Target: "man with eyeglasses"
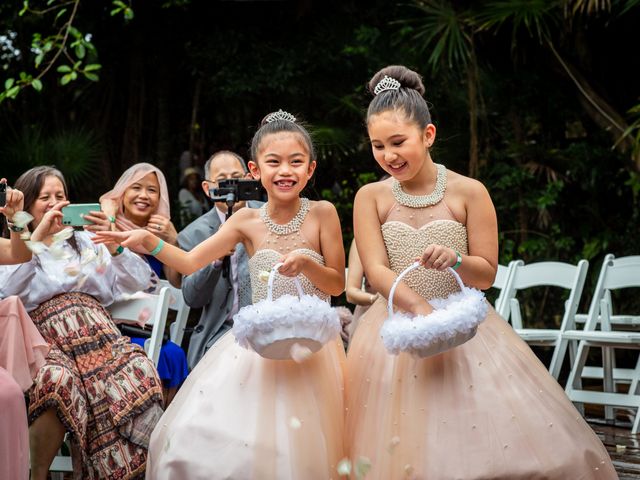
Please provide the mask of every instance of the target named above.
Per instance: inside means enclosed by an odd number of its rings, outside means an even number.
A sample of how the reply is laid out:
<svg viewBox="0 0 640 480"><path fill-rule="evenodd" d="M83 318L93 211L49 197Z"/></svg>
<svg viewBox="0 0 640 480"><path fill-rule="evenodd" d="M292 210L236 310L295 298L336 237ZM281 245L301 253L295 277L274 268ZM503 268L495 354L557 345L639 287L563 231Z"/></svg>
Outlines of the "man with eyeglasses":
<svg viewBox="0 0 640 480"><path fill-rule="evenodd" d="M242 307L251 302L251 290L248 266L248 257L243 245L238 243L235 250L230 256L230 267L227 275L223 275L223 263L221 259L188 276L184 276L182 282L182 290L185 301L191 308L203 308L199 322L192 334L187 352L188 366L192 369L219 338L231 328L233 315ZM233 151L220 151L213 154L204 165L205 179L201 184L206 195L210 198L210 190L218 187L218 182L227 179L247 177L248 171L244 160ZM178 236L178 244L186 250L190 250L214 234L225 221L227 209L225 202L216 202L213 208L183 229ZM234 212L245 206L245 202L237 202L234 207ZM248 206L254 208L259 207L262 203L250 201Z"/></svg>

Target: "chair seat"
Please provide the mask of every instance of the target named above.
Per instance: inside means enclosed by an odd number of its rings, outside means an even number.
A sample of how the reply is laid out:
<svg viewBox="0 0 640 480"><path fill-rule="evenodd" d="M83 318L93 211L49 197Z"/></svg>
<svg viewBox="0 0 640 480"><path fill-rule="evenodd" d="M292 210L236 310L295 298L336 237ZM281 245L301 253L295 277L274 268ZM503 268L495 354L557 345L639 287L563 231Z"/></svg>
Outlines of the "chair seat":
<svg viewBox="0 0 640 480"><path fill-rule="evenodd" d="M73 472L72 458L69 456L65 456L59 455L54 458L49 470L53 472Z"/></svg>
<svg viewBox="0 0 640 480"><path fill-rule="evenodd" d="M517 329L516 332L524 341L530 344L555 345L559 338L559 330L549 329Z"/></svg>
<svg viewBox="0 0 640 480"><path fill-rule="evenodd" d="M569 330L562 333L562 338L569 340L583 340L593 346L610 346L619 345L632 346L636 345L640 349L640 332L631 332L613 331L609 332L597 331Z"/></svg>

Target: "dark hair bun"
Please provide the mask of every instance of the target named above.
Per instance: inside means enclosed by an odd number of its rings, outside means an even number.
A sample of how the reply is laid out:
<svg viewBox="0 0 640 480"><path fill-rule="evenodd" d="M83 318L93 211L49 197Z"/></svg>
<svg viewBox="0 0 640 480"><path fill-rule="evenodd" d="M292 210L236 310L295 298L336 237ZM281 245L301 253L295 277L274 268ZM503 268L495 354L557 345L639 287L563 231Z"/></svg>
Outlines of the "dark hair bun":
<svg viewBox="0 0 640 480"><path fill-rule="evenodd" d="M402 88L406 88L415 90L422 96L425 92L425 88L420 75L414 71L402 65L391 65L379 70L371 79L368 84L368 90L373 96L375 86L386 76L393 78L399 81Z"/></svg>

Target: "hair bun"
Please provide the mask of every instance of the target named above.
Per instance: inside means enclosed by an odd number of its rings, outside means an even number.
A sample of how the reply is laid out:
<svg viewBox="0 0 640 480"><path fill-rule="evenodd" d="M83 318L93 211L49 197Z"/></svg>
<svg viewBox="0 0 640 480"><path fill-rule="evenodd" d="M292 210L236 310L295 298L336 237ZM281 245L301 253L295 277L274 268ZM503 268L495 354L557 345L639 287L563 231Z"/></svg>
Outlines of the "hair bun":
<svg viewBox="0 0 640 480"><path fill-rule="evenodd" d="M373 75L368 84L368 89L371 94L375 95L374 90L377 84L386 76L393 78L399 81L402 88L406 88L415 90L422 96L425 92L425 88L420 75L414 71L402 65L392 65L383 68Z"/></svg>

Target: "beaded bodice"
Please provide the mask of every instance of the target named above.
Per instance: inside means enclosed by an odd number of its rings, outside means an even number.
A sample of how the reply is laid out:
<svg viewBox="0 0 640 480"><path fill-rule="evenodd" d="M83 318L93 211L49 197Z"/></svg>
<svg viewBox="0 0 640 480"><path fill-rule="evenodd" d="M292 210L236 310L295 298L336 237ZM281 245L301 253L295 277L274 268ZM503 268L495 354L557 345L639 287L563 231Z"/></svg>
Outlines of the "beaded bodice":
<svg viewBox="0 0 640 480"><path fill-rule="evenodd" d="M467 234L466 227L455 219L444 200L430 207L418 208L411 208L395 203L388 213L381 228L391 268L394 272L399 273L413 263L416 259L422 255L426 247L431 244L437 244L450 247L462 254L468 254ZM430 269L419 268L407 274L404 280L412 289L427 299L445 297L459 289L451 274Z"/></svg>
<svg viewBox="0 0 640 480"><path fill-rule="evenodd" d="M265 227L264 236L253 255L249 260L249 267L252 291L252 299L254 303L267 297L267 279L266 274L271 271L272 267L281 260L284 255L295 252L305 255L324 266L324 257L315 250L315 246L305 235L307 225L303 222L296 230L287 234L278 234ZM285 294L298 295L292 278L276 274L274 281L273 299ZM315 295L327 301L330 297L315 287L303 274L298 277L305 293Z"/></svg>

